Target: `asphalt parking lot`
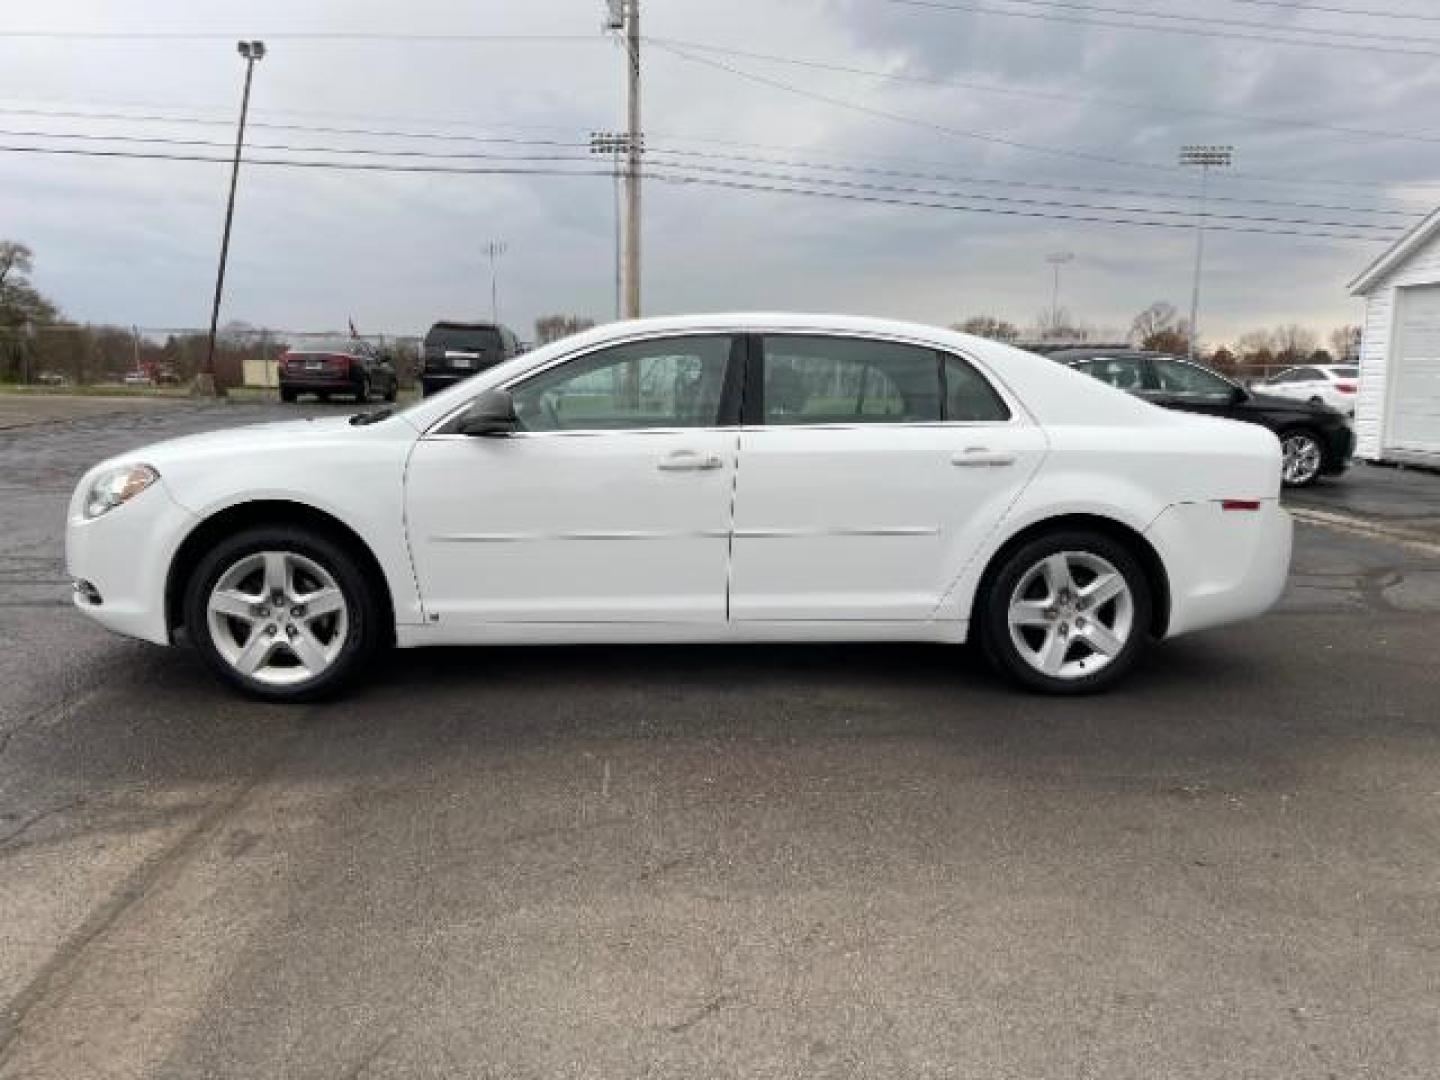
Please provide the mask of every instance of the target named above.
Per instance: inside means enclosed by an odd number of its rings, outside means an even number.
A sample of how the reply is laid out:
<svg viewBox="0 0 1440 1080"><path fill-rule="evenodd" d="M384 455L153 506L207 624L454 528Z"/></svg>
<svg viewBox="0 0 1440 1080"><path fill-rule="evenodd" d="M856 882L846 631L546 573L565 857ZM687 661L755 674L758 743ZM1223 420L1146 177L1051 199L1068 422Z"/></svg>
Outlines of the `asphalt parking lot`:
<svg viewBox="0 0 1440 1080"><path fill-rule="evenodd" d="M1294 578L1278 610L1263 620L1167 643L1123 689L1103 698L1054 702L1013 693L965 651L935 647L750 647L463 650L395 655L371 683L340 704L288 709L251 704L220 689L188 654L115 639L70 610L60 551L65 499L83 469L106 454L179 433L294 414L293 408L168 402L7 424L0 442L0 1077L255 1077L1434 1077L1440 1044L1440 476L1363 467L1300 498Z"/></svg>

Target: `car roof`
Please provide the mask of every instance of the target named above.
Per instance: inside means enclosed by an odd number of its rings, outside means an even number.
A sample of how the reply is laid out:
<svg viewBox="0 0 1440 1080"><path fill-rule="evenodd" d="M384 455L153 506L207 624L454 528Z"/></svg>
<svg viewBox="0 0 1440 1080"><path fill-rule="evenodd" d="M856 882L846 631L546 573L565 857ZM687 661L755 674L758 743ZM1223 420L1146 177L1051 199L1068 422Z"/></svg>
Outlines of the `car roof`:
<svg viewBox="0 0 1440 1080"><path fill-rule="evenodd" d="M443 320L433 323L430 329L473 330L504 330L509 328L500 323L485 321L466 321Z"/></svg>
<svg viewBox="0 0 1440 1080"><path fill-rule="evenodd" d="M1132 349L1087 348L1070 348L1053 351L1047 354L1050 359L1062 362L1066 361L1099 358L1134 359L1169 357L1170 354L1146 350Z"/></svg>

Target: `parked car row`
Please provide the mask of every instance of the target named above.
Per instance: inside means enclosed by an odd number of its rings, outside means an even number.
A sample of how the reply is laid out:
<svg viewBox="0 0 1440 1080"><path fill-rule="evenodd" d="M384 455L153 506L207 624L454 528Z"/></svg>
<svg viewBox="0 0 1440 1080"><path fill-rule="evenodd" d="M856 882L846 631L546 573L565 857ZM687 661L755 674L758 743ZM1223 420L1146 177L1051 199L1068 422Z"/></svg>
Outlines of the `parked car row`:
<svg viewBox="0 0 1440 1080"><path fill-rule="evenodd" d="M1277 433L1283 449L1283 482L1290 487L1303 487L1346 471L1354 448L1354 434L1346 415L1311 397L1273 395L1246 388L1205 367L1185 359L1141 350L1069 349L1050 354L1050 359L1166 408L1259 424Z"/></svg>

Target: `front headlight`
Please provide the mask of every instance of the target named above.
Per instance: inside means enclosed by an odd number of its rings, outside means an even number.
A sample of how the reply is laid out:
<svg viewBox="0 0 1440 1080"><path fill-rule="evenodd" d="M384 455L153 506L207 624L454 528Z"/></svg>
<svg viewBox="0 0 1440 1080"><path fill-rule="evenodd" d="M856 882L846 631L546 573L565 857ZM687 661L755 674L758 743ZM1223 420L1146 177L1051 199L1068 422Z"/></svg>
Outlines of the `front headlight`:
<svg viewBox="0 0 1440 1080"><path fill-rule="evenodd" d="M92 483L85 499L83 512L86 519L94 519L137 496L159 479L158 471L147 465L139 464L118 467L100 474Z"/></svg>

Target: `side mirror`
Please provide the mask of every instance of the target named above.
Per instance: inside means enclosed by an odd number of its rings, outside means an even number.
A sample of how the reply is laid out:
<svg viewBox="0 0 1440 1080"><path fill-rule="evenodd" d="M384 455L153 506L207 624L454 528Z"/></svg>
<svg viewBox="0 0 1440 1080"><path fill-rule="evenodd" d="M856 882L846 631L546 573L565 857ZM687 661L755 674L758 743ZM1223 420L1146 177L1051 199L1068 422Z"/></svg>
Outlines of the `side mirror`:
<svg viewBox="0 0 1440 1080"><path fill-rule="evenodd" d="M456 429L460 433L468 436L489 437L501 437L510 435L520 428L511 393L502 389L491 389L481 394L460 417Z"/></svg>

